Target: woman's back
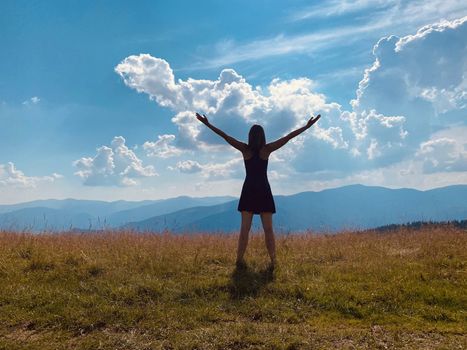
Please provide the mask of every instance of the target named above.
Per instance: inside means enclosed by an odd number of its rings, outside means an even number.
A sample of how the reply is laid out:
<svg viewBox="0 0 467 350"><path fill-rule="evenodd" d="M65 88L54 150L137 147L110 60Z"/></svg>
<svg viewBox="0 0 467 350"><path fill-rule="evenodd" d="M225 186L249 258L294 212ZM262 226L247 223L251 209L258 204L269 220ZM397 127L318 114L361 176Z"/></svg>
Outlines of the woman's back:
<svg viewBox="0 0 467 350"><path fill-rule="evenodd" d="M252 151L252 156L244 159L246 173L246 177L243 186L238 208L239 211L249 211L258 214L262 212L270 212L275 213L275 206L270 186L267 177L267 173L268 159L261 159L259 151Z"/></svg>
<svg viewBox="0 0 467 350"><path fill-rule="evenodd" d="M257 152L253 152L252 156L247 159L244 157L244 161L246 173L246 179L256 180L261 181L267 180L267 173L268 159L262 159L260 156L260 152L256 151Z"/></svg>

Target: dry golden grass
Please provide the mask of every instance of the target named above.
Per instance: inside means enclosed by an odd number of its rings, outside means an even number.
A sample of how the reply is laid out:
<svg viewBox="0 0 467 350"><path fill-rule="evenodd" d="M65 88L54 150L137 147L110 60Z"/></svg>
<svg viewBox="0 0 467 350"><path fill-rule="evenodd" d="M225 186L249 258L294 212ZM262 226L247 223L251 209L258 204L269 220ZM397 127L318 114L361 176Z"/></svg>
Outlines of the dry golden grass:
<svg viewBox="0 0 467 350"><path fill-rule="evenodd" d="M262 234L252 235L246 256L249 268L242 272L233 270L238 235L158 235L118 232L71 234L30 234L0 233L0 349L321 349L379 349L396 348L419 349L461 349L466 347L467 301L467 235L465 231L451 227L430 226L418 231L403 229L388 233L342 233L334 235L290 235L277 238L278 267L272 276L266 269L268 259Z"/></svg>

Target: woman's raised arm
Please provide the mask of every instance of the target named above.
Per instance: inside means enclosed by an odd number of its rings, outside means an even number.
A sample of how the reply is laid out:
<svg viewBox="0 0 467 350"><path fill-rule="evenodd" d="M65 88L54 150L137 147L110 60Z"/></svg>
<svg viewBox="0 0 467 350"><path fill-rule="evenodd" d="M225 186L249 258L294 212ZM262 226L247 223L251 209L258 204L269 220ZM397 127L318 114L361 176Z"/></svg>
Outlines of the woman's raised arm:
<svg viewBox="0 0 467 350"><path fill-rule="evenodd" d="M205 115L201 115L197 112L196 115L197 119L213 131L220 136L228 143L233 147L242 152L242 153L246 151L248 147L245 143L241 142L230 136L218 128L214 126L210 123Z"/></svg>
<svg viewBox="0 0 467 350"><path fill-rule="evenodd" d="M275 151L283 146L291 139L297 136L309 128L320 119L320 115L315 116L317 117L311 117L305 126L295 130L291 132L287 135L273 142L266 144L266 148L269 152L270 153Z"/></svg>

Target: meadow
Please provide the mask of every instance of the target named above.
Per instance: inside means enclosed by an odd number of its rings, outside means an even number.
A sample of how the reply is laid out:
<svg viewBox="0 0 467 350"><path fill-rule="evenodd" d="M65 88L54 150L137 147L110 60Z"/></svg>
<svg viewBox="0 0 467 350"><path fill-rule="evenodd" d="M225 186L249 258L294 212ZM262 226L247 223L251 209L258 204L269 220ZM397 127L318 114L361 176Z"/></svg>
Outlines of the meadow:
<svg viewBox="0 0 467 350"><path fill-rule="evenodd" d="M39 234L0 232L0 349L395 349L463 349L467 347L467 230L459 228L433 225L419 229L403 228L387 232L343 232L335 235L293 234L276 237L278 266L273 273L267 270L268 258L261 233L252 233L246 256L248 269L238 272L234 267L237 235L224 233L183 235L124 232Z"/></svg>

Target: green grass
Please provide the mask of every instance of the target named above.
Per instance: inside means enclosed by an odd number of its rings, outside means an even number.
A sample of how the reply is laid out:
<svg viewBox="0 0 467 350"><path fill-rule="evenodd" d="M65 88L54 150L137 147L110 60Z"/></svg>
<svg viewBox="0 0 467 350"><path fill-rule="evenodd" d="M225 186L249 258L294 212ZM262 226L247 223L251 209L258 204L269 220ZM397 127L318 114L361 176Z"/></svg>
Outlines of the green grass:
<svg viewBox="0 0 467 350"><path fill-rule="evenodd" d="M403 229L389 233L343 233L336 235L292 235L276 238L278 266L273 275L266 270L268 259L262 235L253 234L245 256L250 268L242 272L234 271L237 235L199 235L189 236L137 234L128 232L108 232L104 234L28 234L0 233L0 349L328 349L462 349L467 347L467 234L459 228L433 226L418 231Z"/></svg>

